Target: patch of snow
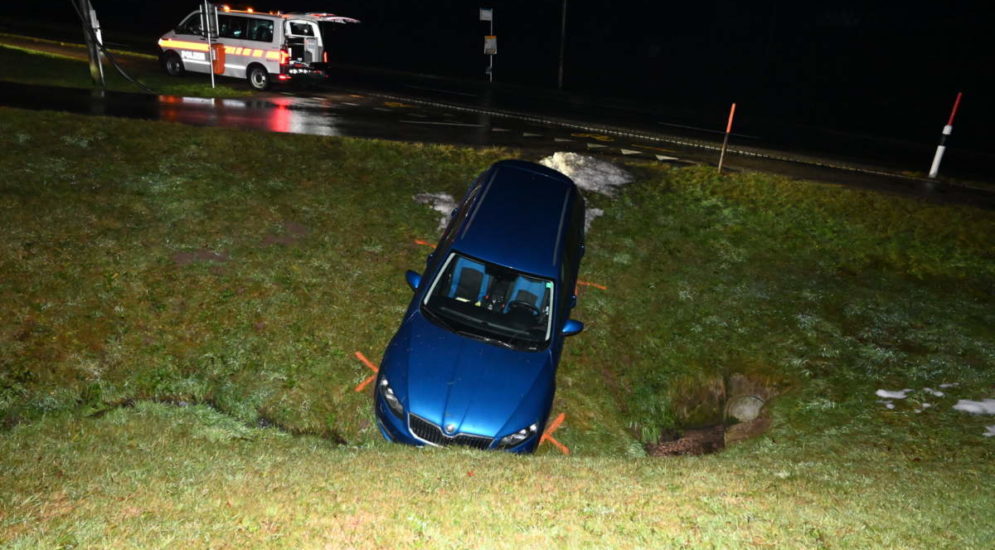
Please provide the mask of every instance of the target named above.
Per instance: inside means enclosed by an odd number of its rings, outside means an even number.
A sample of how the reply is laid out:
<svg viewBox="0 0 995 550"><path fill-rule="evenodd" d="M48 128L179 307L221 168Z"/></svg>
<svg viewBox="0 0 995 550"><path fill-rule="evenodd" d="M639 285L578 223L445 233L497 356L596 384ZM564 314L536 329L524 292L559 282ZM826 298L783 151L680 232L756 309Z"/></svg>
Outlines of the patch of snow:
<svg viewBox="0 0 995 550"><path fill-rule="evenodd" d="M982 435L985 437L995 437L995 425L991 425L993 426L987 426L986 428L986 432Z"/></svg>
<svg viewBox="0 0 995 550"><path fill-rule="evenodd" d="M454 199L449 193L430 193L426 192L414 195L414 199L416 203L430 206L434 210L440 213L438 228L439 232L443 230L448 222L451 212L457 206Z"/></svg>
<svg viewBox="0 0 995 550"><path fill-rule="evenodd" d="M572 179L578 187L584 190L603 194L609 196L613 196L617 189L622 186L631 183L634 179L632 175L610 163L588 156L570 152L558 152L539 161L543 165L559 171Z"/></svg>
<svg viewBox="0 0 995 550"><path fill-rule="evenodd" d="M927 393L936 397L942 397L946 394L944 392L927 387L926 387L922 389Z"/></svg>
<svg viewBox="0 0 995 550"><path fill-rule="evenodd" d="M589 231L592 222L598 217L604 214L604 212L602 209L594 208L587 208L585 214L585 233Z"/></svg>
<svg viewBox="0 0 995 550"><path fill-rule="evenodd" d="M923 402L920 407L920 408L916 409L915 412L917 414L922 412L926 409L932 407L932 403Z"/></svg>
<svg viewBox="0 0 995 550"><path fill-rule="evenodd" d="M883 398L890 399L904 399L907 397L908 393L912 391L911 389L897 390L896 391L880 389L876 391L876 395Z"/></svg>
<svg viewBox="0 0 995 550"><path fill-rule="evenodd" d="M995 399L986 399L982 401L976 401L961 399L953 407L954 409L972 414L995 414Z"/></svg>
<svg viewBox="0 0 995 550"><path fill-rule="evenodd" d="M946 383L938 385L941 389L945 389L959 386L959 383Z"/></svg>
<svg viewBox="0 0 995 550"><path fill-rule="evenodd" d="M896 407L895 406L893 402L889 400L878 400L877 402L880 404L884 405L884 406L889 409L893 409Z"/></svg>

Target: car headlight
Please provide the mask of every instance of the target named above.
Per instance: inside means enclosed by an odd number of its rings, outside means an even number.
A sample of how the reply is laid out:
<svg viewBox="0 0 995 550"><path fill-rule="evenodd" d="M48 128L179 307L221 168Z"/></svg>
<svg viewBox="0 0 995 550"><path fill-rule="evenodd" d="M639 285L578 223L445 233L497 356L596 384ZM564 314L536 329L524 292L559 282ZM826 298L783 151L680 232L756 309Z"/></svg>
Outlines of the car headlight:
<svg viewBox="0 0 995 550"><path fill-rule="evenodd" d="M516 446L524 442L536 434L538 428L536 424L533 424L529 426L506 436L501 439L498 444L497 449L504 449Z"/></svg>
<svg viewBox="0 0 995 550"><path fill-rule="evenodd" d="M404 410L400 401L396 396L394 392L391 388L387 379L383 378L379 383L378 390L386 402L388 407L393 414L399 418L403 418Z"/></svg>

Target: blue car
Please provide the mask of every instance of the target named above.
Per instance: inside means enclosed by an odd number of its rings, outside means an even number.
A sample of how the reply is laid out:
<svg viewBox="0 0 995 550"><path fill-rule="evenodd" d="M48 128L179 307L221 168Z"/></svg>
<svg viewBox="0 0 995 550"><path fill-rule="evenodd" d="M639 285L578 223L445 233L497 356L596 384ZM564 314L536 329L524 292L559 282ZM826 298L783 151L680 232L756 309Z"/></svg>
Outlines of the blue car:
<svg viewBox="0 0 995 550"><path fill-rule="evenodd" d="M568 317L576 302L575 288L580 261L584 251L584 201L575 184L563 174L540 165L516 160L499 161L474 180L454 212L422 275L408 270L406 280L415 292L399 328L385 350L375 388L374 407L379 427L385 439L420 446L465 446L521 453L534 452L550 413L555 390L555 375L565 337L581 332L583 324Z"/></svg>

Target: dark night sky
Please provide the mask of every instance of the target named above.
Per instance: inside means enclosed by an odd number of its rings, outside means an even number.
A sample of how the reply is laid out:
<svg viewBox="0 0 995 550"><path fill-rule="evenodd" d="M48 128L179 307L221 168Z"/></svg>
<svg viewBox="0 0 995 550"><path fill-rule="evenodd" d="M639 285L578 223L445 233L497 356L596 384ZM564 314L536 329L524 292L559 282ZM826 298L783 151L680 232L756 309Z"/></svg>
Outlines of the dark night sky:
<svg viewBox="0 0 995 550"><path fill-rule="evenodd" d="M742 110L762 117L857 132L932 140L940 131L957 90L966 93L956 133L978 150L994 150L986 125L994 121L995 74L995 19L989 6L968 2L910 1L803 3L775 0L747 3L719 0L674 3L595 0L568 0L566 90L638 99L694 120L714 111L719 121L730 101L738 101ZM364 24L336 34L332 56L343 62L483 79L482 37L487 25L476 20L478 7L493 7L500 51L495 61L496 81L555 87L558 58L561 0L469 2L465 0L403 1L399 0L269 1L233 5L266 9L328 11L359 18ZM115 32L149 36L149 43L197 6L197 1L92 0L111 41ZM4 10L41 18L53 16L53 4L28 2ZM66 0L61 15L72 23L72 10Z"/></svg>

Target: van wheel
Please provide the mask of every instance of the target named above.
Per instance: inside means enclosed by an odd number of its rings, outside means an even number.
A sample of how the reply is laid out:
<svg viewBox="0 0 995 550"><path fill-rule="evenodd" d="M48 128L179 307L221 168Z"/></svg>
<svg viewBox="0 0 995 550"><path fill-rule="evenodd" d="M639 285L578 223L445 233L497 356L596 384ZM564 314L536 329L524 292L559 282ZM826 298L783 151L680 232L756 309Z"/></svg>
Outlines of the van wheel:
<svg viewBox="0 0 995 550"><path fill-rule="evenodd" d="M162 62L165 72L171 76L182 76L185 72L185 71L181 58L174 52L167 52L163 57Z"/></svg>
<svg viewBox="0 0 995 550"><path fill-rule="evenodd" d="M265 68L259 65L251 65L247 72L247 78L249 83L252 88L259 91L263 91L269 88L270 82L270 78L269 74Z"/></svg>

